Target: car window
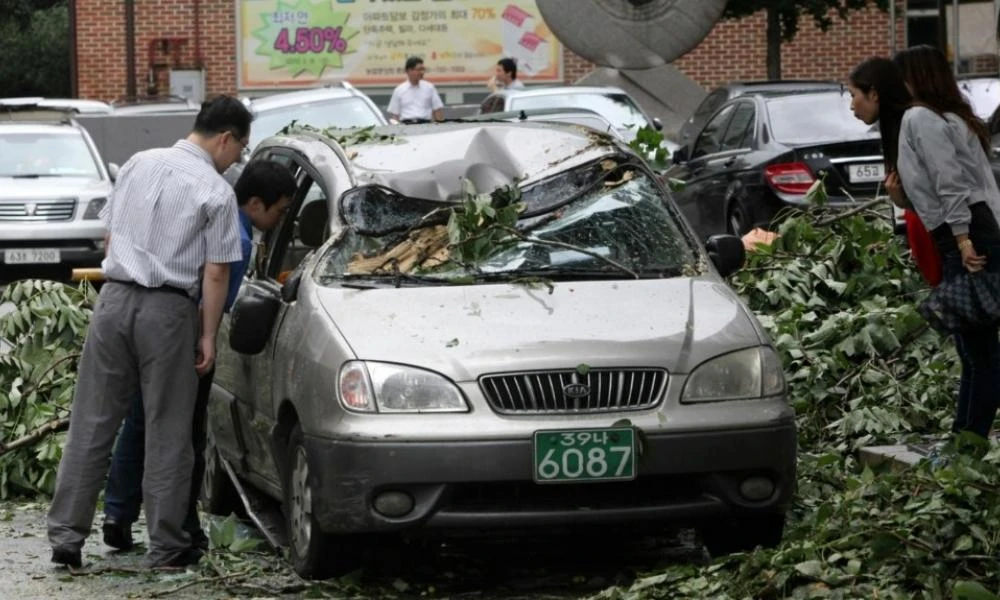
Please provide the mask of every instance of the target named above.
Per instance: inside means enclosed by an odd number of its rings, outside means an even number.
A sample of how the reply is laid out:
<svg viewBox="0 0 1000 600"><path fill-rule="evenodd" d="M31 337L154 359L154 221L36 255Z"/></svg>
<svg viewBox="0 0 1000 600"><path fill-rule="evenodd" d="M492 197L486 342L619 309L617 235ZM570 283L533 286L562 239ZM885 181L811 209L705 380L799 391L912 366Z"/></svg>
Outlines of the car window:
<svg viewBox="0 0 1000 600"><path fill-rule="evenodd" d="M698 158L713 153L718 152L721 145L721 140L733 111L733 104L724 108L713 117L709 121L699 135L693 147L691 155L691 159Z"/></svg>
<svg viewBox="0 0 1000 600"><path fill-rule="evenodd" d="M30 133L17 133L0 131L0 177L85 177L95 179L101 179L99 167L83 135L75 129L67 128L66 132Z"/></svg>
<svg viewBox="0 0 1000 600"><path fill-rule="evenodd" d="M515 96L510 99L510 110L519 110L543 108L585 108L596 112L604 117L619 130L630 129L636 129L650 125L639 108L627 94L615 93L567 93L533 96Z"/></svg>
<svg viewBox="0 0 1000 600"><path fill-rule="evenodd" d="M708 95L698 107L695 112L693 118L694 122L702 122L712 115L728 98L728 93L723 89L719 89L714 91Z"/></svg>
<svg viewBox="0 0 1000 600"><path fill-rule="evenodd" d="M1000 79L994 78L959 80L959 89L969 102L976 116L987 121L1000 104Z"/></svg>
<svg viewBox="0 0 1000 600"><path fill-rule="evenodd" d="M698 253L684 232L679 213L663 197L652 177L636 165L609 160L573 169L523 189L520 198L526 205L517 226L526 236L515 243L496 246L486 259L472 266L451 255L446 220L432 221L428 215L441 212L426 201L387 193L379 211L394 228L392 232L349 228L342 239L321 258L317 273L327 283L353 276L394 277L409 273L431 281L489 282L503 276L579 277L582 272L626 279L638 276L677 276L697 267ZM413 214L413 224L406 235L399 235L399 206L407 202L428 207ZM365 224L378 223L380 216L370 210ZM431 223L423 227L414 227L422 221Z"/></svg>
<svg viewBox="0 0 1000 600"><path fill-rule="evenodd" d="M362 97L346 97L298 104L256 111L251 128L250 147L253 147L265 138L275 134L293 121L323 129L331 127L344 128L377 126L383 123L382 119Z"/></svg>
<svg viewBox="0 0 1000 600"><path fill-rule="evenodd" d="M749 139L748 132L752 130L754 123L755 109L753 104L748 102L744 102L737 105L722 141L720 151L734 150L749 147Z"/></svg>
<svg viewBox="0 0 1000 600"><path fill-rule="evenodd" d="M773 139L784 144L805 144L831 141L880 138L877 125L867 125L855 117L850 108L850 97L848 93L832 92L822 92L773 97L766 98L765 105Z"/></svg>
<svg viewBox="0 0 1000 600"><path fill-rule="evenodd" d="M329 227L327 196L322 184L319 180L314 180L302 171L299 178L299 190L291 207L277 227L264 238L263 245L267 247L266 256L266 263L259 271L265 277L275 279L280 282L299 265L306 256L325 241Z"/></svg>

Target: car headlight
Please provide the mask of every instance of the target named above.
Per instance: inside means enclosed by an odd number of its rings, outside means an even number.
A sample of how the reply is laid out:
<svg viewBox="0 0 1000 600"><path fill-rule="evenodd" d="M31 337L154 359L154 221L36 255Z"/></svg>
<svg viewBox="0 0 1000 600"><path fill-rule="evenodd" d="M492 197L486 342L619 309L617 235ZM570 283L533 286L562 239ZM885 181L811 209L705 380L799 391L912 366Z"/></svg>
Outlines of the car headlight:
<svg viewBox="0 0 1000 600"><path fill-rule="evenodd" d="M453 383L437 373L420 369L387 363L367 361L348 361L341 369L339 379L339 395L341 403L349 410L363 412L401 413L446 412L468 412L468 406L463 395Z"/></svg>
<svg viewBox="0 0 1000 600"><path fill-rule="evenodd" d="M698 366L688 377L681 400L684 403L753 399L779 395L785 391L785 381L780 360L776 352L770 347L762 346L735 352L714 358Z"/></svg>
<svg viewBox="0 0 1000 600"><path fill-rule="evenodd" d="M91 199L89 202L82 218L86 220L98 219L101 211L107 202L107 198L102 197Z"/></svg>

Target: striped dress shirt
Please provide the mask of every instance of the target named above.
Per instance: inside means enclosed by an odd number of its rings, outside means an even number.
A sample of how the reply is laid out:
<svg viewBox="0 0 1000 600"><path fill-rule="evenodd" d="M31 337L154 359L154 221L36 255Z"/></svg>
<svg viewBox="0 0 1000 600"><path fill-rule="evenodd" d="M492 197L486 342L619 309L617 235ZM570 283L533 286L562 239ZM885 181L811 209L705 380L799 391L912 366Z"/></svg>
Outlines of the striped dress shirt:
<svg viewBox="0 0 1000 600"><path fill-rule="evenodd" d="M234 191L216 170L209 153L192 142L181 140L171 147L148 150L135 154L122 168L113 191L100 216L110 236L108 253L101 266L107 278L134 282L147 287L171 286L185 290L194 298L199 293L201 272L205 263L231 263L241 259L238 209Z"/></svg>

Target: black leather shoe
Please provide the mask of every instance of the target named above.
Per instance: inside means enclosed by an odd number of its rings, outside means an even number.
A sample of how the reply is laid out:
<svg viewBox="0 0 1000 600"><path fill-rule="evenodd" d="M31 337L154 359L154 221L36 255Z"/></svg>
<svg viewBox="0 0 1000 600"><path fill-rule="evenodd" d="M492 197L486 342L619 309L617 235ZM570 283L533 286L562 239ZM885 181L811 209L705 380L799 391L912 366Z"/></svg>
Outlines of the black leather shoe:
<svg viewBox="0 0 1000 600"><path fill-rule="evenodd" d="M82 564L81 554L80 550L72 550L64 548L53 548L51 562L67 566L73 568L81 568Z"/></svg>
<svg viewBox="0 0 1000 600"><path fill-rule="evenodd" d="M103 537L104 543L121 551L126 551L133 548L134 544L130 527L121 523L114 517L110 516L106 516L102 525Z"/></svg>
<svg viewBox="0 0 1000 600"><path fill-rule="evenodd" d="M154 565L156 567L185 567L197 564L204 554L200 549L192 547L187 549L170 559L161 563Z"/></svg>

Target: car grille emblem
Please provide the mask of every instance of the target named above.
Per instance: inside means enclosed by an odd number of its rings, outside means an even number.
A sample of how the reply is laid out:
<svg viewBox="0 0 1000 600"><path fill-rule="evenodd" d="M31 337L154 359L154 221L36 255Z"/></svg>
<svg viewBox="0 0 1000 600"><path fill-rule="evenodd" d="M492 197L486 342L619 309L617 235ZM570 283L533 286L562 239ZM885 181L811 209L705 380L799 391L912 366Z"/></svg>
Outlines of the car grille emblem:
<svg viewBox="0 0 1000 600"><path fill-rule="evenodd" d="M590 393L590 388L586 384L580 383L572 383L563 387L562 390L565 397L575 399L587 397Z"/></svg>
<svg viewBox="0 0 1000 600"><path fill-rule="evenodd" d="M32 202L27 202L24 207L25 215L30 216L35 216L37 212L37 204Z"/></svg>

